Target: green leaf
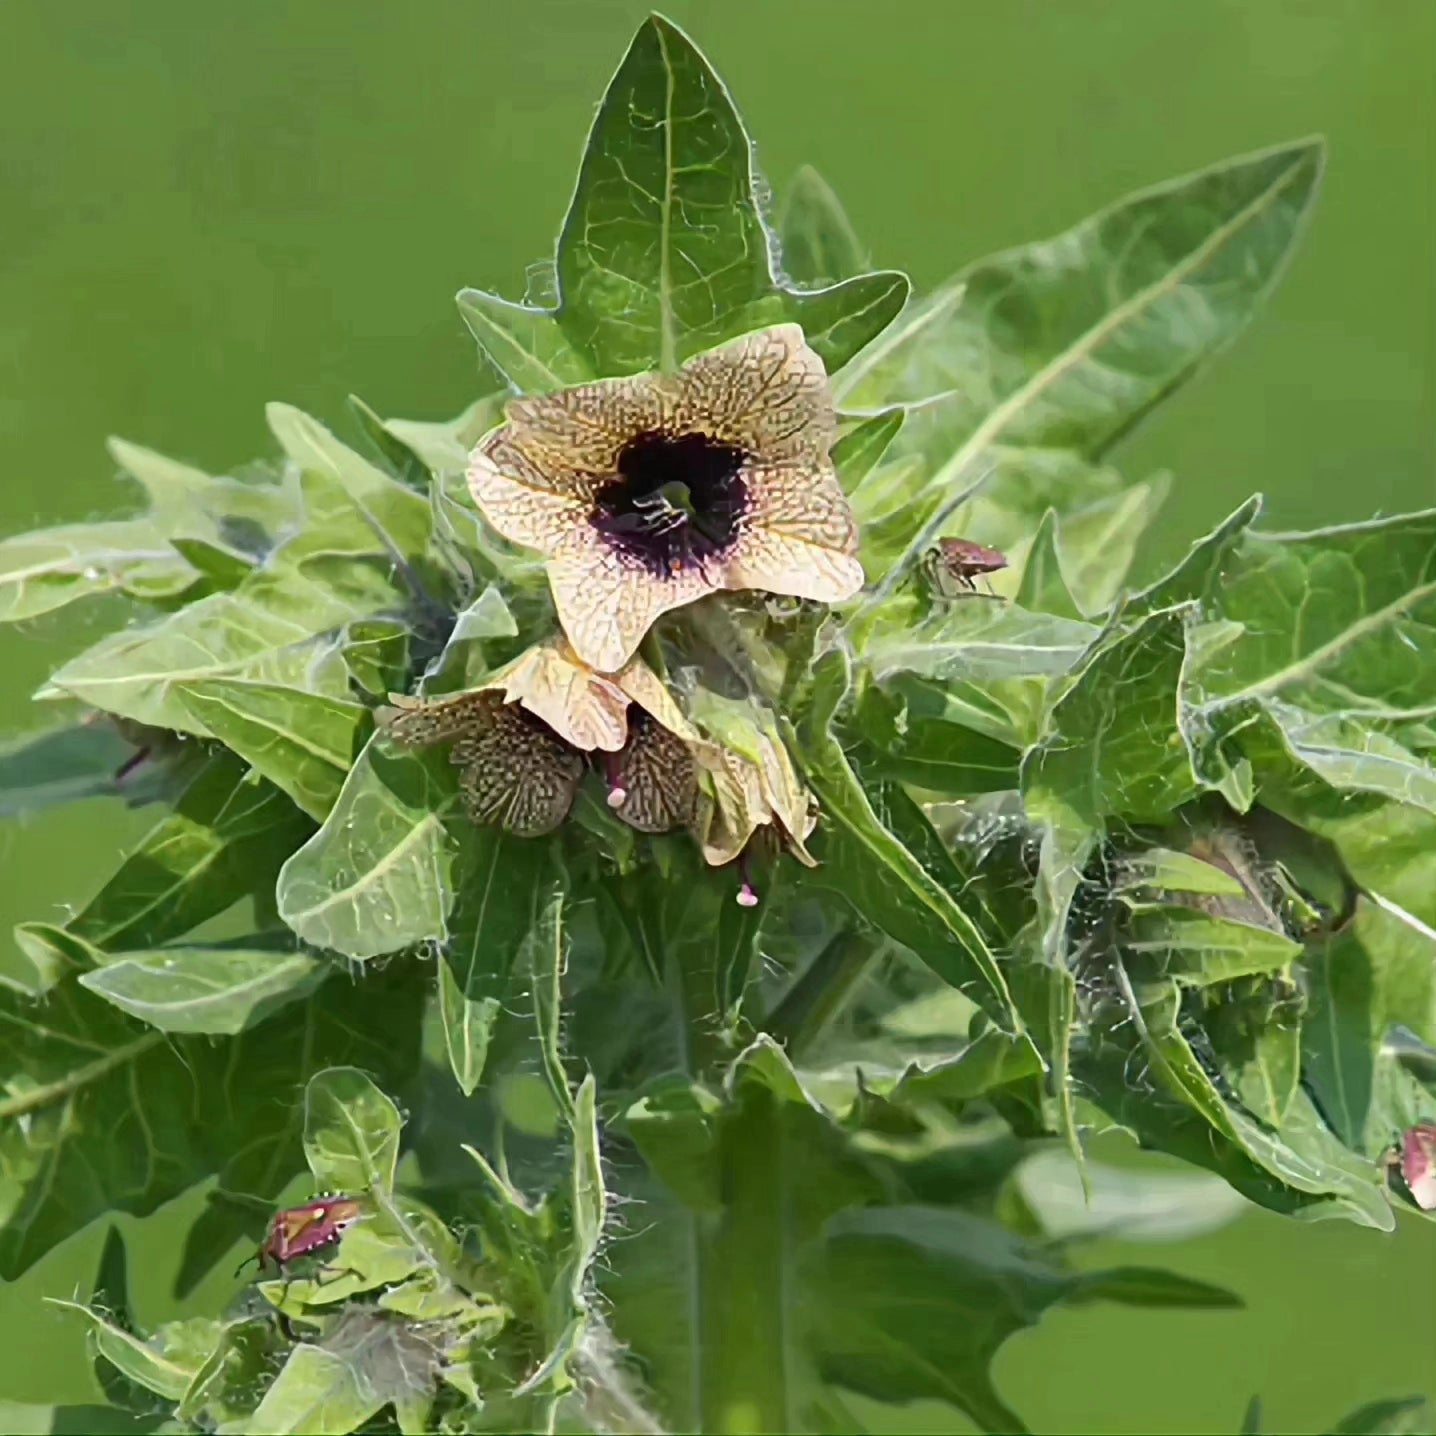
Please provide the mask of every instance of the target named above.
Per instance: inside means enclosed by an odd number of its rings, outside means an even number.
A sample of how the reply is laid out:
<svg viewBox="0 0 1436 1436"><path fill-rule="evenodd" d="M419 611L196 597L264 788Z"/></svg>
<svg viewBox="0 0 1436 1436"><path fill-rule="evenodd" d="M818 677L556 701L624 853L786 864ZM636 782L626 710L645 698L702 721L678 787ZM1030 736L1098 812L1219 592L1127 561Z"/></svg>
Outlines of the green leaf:
<svg viewBox="0 0 1436 1436"><path fill-rule="evenodd" d="M790 279L802 285L817 286L830 285L863 273L872 262L836 195L817 170L807 164L798 170L786 193L779 220L780 250L783 270Z"/></svg>
<svg viewBox="0 0 1436 1436"><path fill-rule="evenodd" d="M148 518L174 545L197 544L248 567L265 554L284 533L303 520L303 508L298 486L291 482L270 482L259 478L241 479L214 476L130 442L112 436L106 444L114 460L144 488L152 505Z"/></svg>
<svg viewBox="0 0 1436 1436"><path fill-rule="evenodd" d="M1031 611L1050 613L1062 618L1080 620L1082 615L1064 576L1057 540L1057 513L1049 508L1044 514L1028 549L1015 599L1017 607Z"/></svg>
<svg viewBox="0 0 1436 1436"><path fill-rule="evenodd" d="M539 394L581 383L594 377L590 362L575 349L549 311L507 301L483 291L466 287L456 296L460 313L483 354L520 394Z"/></svg>
<svg viewBox="0 0 1436 1436"><path fill-rule="evenodd" d="M844 490L850 494L854 493L875 468L901 428L904 417L902 410L888 410L860 420L844 431L834 446L831 456Z"/></svg>
<svg viewBox="0 0 1436 1436"><path fill-rule="evenodd" d="M1436 620L1436 510L1368 523L1290 535L1243 532L1231 545L1209 599L1211 621L1229 626L1228 640L1207 644L1186 683L1184 697L1195 762L1210 772L1230 765L1235 750L1267 770L1293 759L1337 789L1371 792L1436 813L1436 767L1405 740L1410 722L1422 720L1436 701L1436 662L1425 639Z"/></svg>
<svg viewBox="0 0 1436 1436"><path fill-rule="evenodd" d="M1179 1165L1116 1167L1089 1160L1081 1172L1068 1153L1049 1148L1034 1153L1017 1169L1016 1183L1028 1208L1038 1217L1043 1234L1056 1241L1087 1237L1148 1241L1184 1241L1221 1229L1249 1210L1246 1201L1218 1176Z"/></svg>
<svg viewBox="0 0 1436 1436"><path fill-rule="evenodd" d="M1388 1149L1394 1134L1423 1120L1421 1088L1400 1064L1389 1043L1394 1030L1401 1026L1429 1043L1436 1037L1436 975L1432 969L1430 939L1363 898L1353 920L1308 954L1306 969L1310 1007L1301 1031L1302 1073L1329 1124L1349 1147L1377 1159Z"/></svg>
<svg viewBox="0 0 1436 1436"><path fill-rule="evenodd" d="M267 423L289 458L304 470L320 473L340 487L391 556L409 561L425 552L433 533L433 514L426 497L387 476L334 437L323 425L292 406L272 402L266 409Z"/></svg>
<svg viewBox="0 0 1436 1436"><path fill-rule="evenodd" d="M1051 711L1048 736L1023 758L1022 788L1029 814L1068 831L1100 830L1103 819L1120 814L1134 821L1160 819L1195 793L1196 787L1177 729L1176 693L1186 656L1187 609L1164 610L1141 620L1121 637L1097 649Z"/></svg>
<svg viewBox="0 0 1436 1436"><path fill-rule="evenodd" d="M1424 1397L1413 1396L1370 1402L1350 1412L1330 1428L1334 1436L1416 1436L1429 1429L1426 1413L1428 1403Z"/></svg>
<svg viewBox="0 0 1436 1436"><path fill-rule="evenodd" d="M299 1432L309 1436L346 1436L372 1418L390 1399L390 1392L379 1387L366 1370L344 1355L304 1343L292 1350L284 1366L254 1412L246 1429L281 1436Z"/></svg>
<svg viewBox="0 0 1436 1436"><path fill-rule="evenodd" d="M556 267L558 303L554 311L514 305L471 290L460 295L463 315L491 360L522 392L544 391L572 382L580 365L598 376L673 369L682 360L738 334L786 320L798 322L831 372L837 370L891 321L907 299L908 281L896 272L866 274L820 291L786 289L773 275L769 237L755 197L750 142L725 87L692 42L669 22L655 15L642 25L606 93L589 138L574 197L559 238Z"/></svg>
<svg viewBox="0 0 1436 1436"><path fill-rule="evenodd" d="M904 671L935 679L989 683L1002 679L1050 677L1067 673L1080 660L1100 631L1092 625L1044 613L1028 612L1012 604L988 602L980 598L957 601L920 623L878 632L867 646L864 656L874 677L882 681Z"/></svg>
<svg viewBox="0 0 1436 1436"><path fill-rule="evenodd" d="M90 525L74 525L35 531L0 541L0 622L16 622L36 617L86 597L116 592L144 601L154 601L183 592L199 578L196 569L167 543L162 533L147 518Z"/></svg>
<svg viewBox="0 0 1436 1436"><path fill-rule="evenodd" d="M443 786L449 772L443 759L391 750L376 736L362 750L323 826L281 868L277 889L279 915L303 942L362 960L431 940L442 941L448 936L447 917L453 894L449 872L453 849L442 820L452 800L452 782Z"/></svg>
<svg viewBox="0 0 1436 1436"><path fill-rule="evenodd" d="M89 1323L96 1351L127 1379L168 1400L177 1401L183 1396L198 1366L188 1369L167 1358L144 1341L119 1327L82 1303L48 1297L51 1304L79 1312Z"/></svg>
<svg viewBox="0 0 1436 1436"><path fill-rule="evenodd" d="M440 1016L452 1071L467 1096L476 1089L482 1077L489 1044L524 943L538 918L540 896L551 868L552 852L547 842L516 838L494 827L478 827L465 823L459 834L453 884L454 898L439 979Z"/></svg>
<svg viewBox="0 0 1436 1436"><path fill-rule="evenodd" d="M212 1352L193 1377L174 1415L180 1420L198 1423L203 1419L214 1427L244 1421L250 1415L259 1391L280 1360L279 1348L283 1338L272 1318L252 1317L226 1323Z"/></svg>
<svg viewBox="0 0 1436 1436"><path fill-rule="evenodd" d="M154 623L111 635L56 671L41 696L68 693L93 706L153 726L208 736L172 688L178 683L239 678L283 685L340 698L348 697L347 675L336 645L320 639L359 620L433 603L419 592L422 577L404 554L397 559L385 537L370 524L343 481L324 466L305 472L300 479L305 522L232 592L211 594ZM413 502L428 503L373 470L381 482ZM375 511L386 515L384 504L374 499Z"/></svg>
<svg viewBox="0 0 1436 1436"><path fill-rule="evenodd" d="M481 1083L489 1047L501 1009L500 1001L494 997L472 999L467 996L447 960L439 963L439 1011L445 1046L452 1072L465 1096L471 1096Z"/></svg>
<svg viewBox="0 0 1436 1436"><path fill-rule="evenodd" d="M121 954L101 967L78 975L79 983L132 1017L166 1032L234 1035L262 1021L279 1007L302 998L327 974L324 966L303 954L236 948L175 947Z"/></svg>
<svg viewBox="0 0 1436 1436"><path fill-rule="evenodd" d="M108 951L143 950L180 938L207 919L223 913L270 878L285 855L299 845L312 826L277 789L252 778L238 759L222 751L206 758L178 800L173 812L156 825L95 897L66 925L73 934Z"/></svg>
<svg viewBox="0 0 1436 1436"><path fill-rule="evenodd" d="M182 1288L254 1229L253 1201L272 1202L303 1167L297 1089L318 1066L358 1063L394 1088L403 1085L417 1068L421 990L403 970L370 975L362 984L336 983L324 988L323 998L291 1005L221 1045L208 1038L166 1034L138 1023L75 982L60 982L41 1003L0 988L0 1178L0 1279L12 1279L96 1217L113 1210L145 1215L206 1178L217 1176L220 1199L186 1235ZM243 1205L222 1198L230 1192L246 1195Z"/></svg>
<svg viewBox="0 0 1436 1436"><path fill-rule="evenodd" d="M567 942L564 920L564 894L562 888L554 888L540 908L535 921L521 943L519 962L531 977L533 1006L544 1074L558 1111L571 1121L573 1114L573 1098L563 1066L560 1033L562 1006L562 979L566 962Z"/></svg>
<svg viewBox="0 0 1436 1436"><path fill-rule="evenodd" d="M838 894L870 923L913 950L940 975L978 1002L1001 1026L1012 1027L1017 1021L1005 980L974 921L884 822L832 732L831 717L849 685L846 660L834 653L818 663L807 713L802 715L792 745L821 804L826 820L816 852L821 864L805 881Z"/></svg>
<svg viewBox="0 0 1436 1436"><path fill-rule="evenodd" d="M762 1036L730 1066L721 1097L703 1090L682 1098L675 1082L653 1095L655 1109L680 1119L639 1122L656 1171L681 1174L671 1193L653 1181L641 1188L647 1208L663 1216L625 1242L626 1259L606 1285L618 1336L643 1354L652 1389L666 1402L669 1429L717 1431L829 1429L811 1415L822 1394L801 1344L795 1291L802 1251L834 1213L851 1204L881 1200L882 1185L828 1115L809 1101L780 1048ZM695 1213L674 1200L690 1192L703 1202ZM699 1124L678 1115L696 1105L706 1113Z"/></svg>
<svg viewBox="0 0 1436 1436"><path fill-rule="evenodd" d="M403 1121L395 1105L365 1074L352 1067L332 1067L313 1075L306 1086L304 1104L304 1149L311 1172L324 1189L350 1193L373 1192L386 1194L392 1191Z"/></svg>
<svg viewBox="0 0 1436 1436"><path fill-rule="evenodd" d="M370 724L367 708L348 700L279 684L229 679L213 679L175 685L173 690L198 724L294 800L298 807L321 822L333 806Z"/></svg>
<svg viewBox="0 0 1436 1436"><path fill-rule="evenodd" d="M1104 1299L1138 1305L1228 1307L1240 1304L1229 1292L1165 1273L1133 1268L1071 1275L1002 1227L957 1210L899 1205L844 1212L829 1225L825 1238L803 1265L802 1309L823 1378L876 1399L904 1403L920 1399L940 1400L960 1409L985 1431L1023 1431L1023 1422L998 1394L989 1375L992 1360L1010 1335L1037 1322L1048 1309L1063 1302Z"/></svg>
<svg viewBox="0 0 1436 1436"><path fill-rule="evenodd" d="M434 476L449 474L462 476L466 468L469 452L486 432L502 421L505 395L501 393L489 393L477 400L451 420L436 423L392 418L382 421L382 428Z"/></svg>
<svg viewBox="0 0 1436 1436"><path fill-rule="evenodd" d="M1159 511L1171 486L1166 476L1134 486L1062 518L1061 543L1069 586L1079 609L1087 616L1104 615L1118 598L1140 542Z"/></svg>
<svg viewBox="0 0 1436 1436"><path fill-rule="evenodd" d="M1123 947L1140 959L1131 968L1144 974L1174 978L1182 986L1205 987L1256 974L1278 973L1287 969L1303 954L1301 945L1275 929L1219 917L1191 908L1149 904L1140 906L1130 915Z"/></svg>
<svg viewBox="0 0 1436 1436"><path fill-rule="evenodd" d="M932 484L944 492L993 444L1071 449L1097 458L1243 329L1279 277L1317 190L1325 153L1320 141L1304 141L1232 160L1128 197L1057 238L979 261L917 308L839 380L838 395L845 409L868 409L949 396L910 419L904 445L932 455L939 465Z"/></svg>
<svg viewBox="0 0 1436 1436"><path fill-rule="evenodd" d="M854 728L871 747L871 769L875 774L896 779L922 789L948 796L964 796L1013 789L1017 787L1019 753L1011 744L942 717L927 717L907 699L909 693L891 692L870 684L863 692L853 716Z"/></svg>
<svg viewBox="0 0 1436 1436"><path fill-rule="evenodd" d="M1271 1132L1226 1101L1180 1027L1181 1002L1176 984L1169 981L1133 987L1119 963L1115 969L1140 1050L1150 1062L1150 1076L1157 1086L1199 1115L1207 1129L1199 1135L1178 1123L1147 1090L1136 1103L1129 1098L1131 1053L1121 1057L1121 1077L1116 1066L1125 1034L1104 1030L1080 1072L1098 1104L1155 1146L1220 1173L1245 1195L1276 1210L1296 1211L1315 1216L1340 1215L1381 1230L1390 1230L1394 1222L1375 1164L1353 1155L1326 1127L1312 1103L1299 1088L1289 1103L1281 1129Z"/></svg>
<svg viewBox="0 0 1436 1436"><path fill-rule="evenodd" d="M1206 608L1223 577L1229 557L1245 532L1260 514L1263 499L1258 495L1247 500L1210 533L1194 543L1185 557L1170 571L1148 588L1130 599L1123 613L1132 618L1195 601Z"/></svg>
<svg viewBox="0 0 1436 1436"><path fill-rule="evenodd" d="M157 622L112 635L56 670L41 697L56 689L92 706L147 725L210 737L176 692L178 685L220 679L241 679L285 685L343 697L345 674L330 645L315 642L316 635L347 620L352 611L347 604L314 609L307 620L298 621L250 603L246 585L236 592L210 595ZM273 575L262 573L255 578L269 581Z"/></svg>
<svg viewBox="0 0 1436 1436"><path fill-rule="evenodd" d="M133 757L137 749L109 724L83 722L51 729L0 745L0 817L10 818L93 797L114 796L126 791L116 777L119 768Z"/></svg>

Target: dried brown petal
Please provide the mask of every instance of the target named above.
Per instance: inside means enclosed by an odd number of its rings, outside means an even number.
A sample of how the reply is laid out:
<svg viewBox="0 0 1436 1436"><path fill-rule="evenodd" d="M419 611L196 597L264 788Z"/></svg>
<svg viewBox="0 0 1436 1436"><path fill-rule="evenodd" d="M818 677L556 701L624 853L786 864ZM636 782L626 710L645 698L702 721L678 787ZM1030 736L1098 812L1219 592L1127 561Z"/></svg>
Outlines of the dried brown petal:
<svg viewBox="0 0 1436 1436"><path fill-rule="evenodd" d="M433 701L390 694L390 708L379 710L378 721L396 741L406 746L423 748L453 741L488 724L492 697L478 692L469 692Z"/></svg>
<svg viewBox="0 0 1436 1436"><path fill-rule="evenodd" d="M537 836L557 828L569 811L582 778L584 763L580 753L518 704L508 704L498 691L476 691L430 702L391 695L392 707L382 721L395 740L408 746L423 747L452 743L451 760L459 769L460 794L468 815L476 822L496 824L520 836Z"/></svg>
<svg viewBox="0 0 1436 1436"><path fill-rule="evenodd" d="M581 755L521 706L503 703L498 694L492 694L490 721L484 728L465 735L454 745L452 760L460 769L460 793L467 813L474 822L495 824L521 837L539 836L559 827L572 805L585 768Z"/></svg>
<svg viewBox="0 0 1436 1436"><path fill-rule="evenodd" d="M698 791L697 766L689 745L642 710L636 710L630 721L630 741L610 764L610 805L621 819L637 830L648 833L664 833L686 825L692 820Z"/></svg>

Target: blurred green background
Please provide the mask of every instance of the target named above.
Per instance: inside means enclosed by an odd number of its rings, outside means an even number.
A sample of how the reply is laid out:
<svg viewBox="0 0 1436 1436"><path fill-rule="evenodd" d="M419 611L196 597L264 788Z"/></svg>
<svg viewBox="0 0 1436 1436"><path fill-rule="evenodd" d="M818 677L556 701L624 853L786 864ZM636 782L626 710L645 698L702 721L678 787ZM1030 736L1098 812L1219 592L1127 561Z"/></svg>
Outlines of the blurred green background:
<svg viewBox="0 0 1436 1436"><path fill-rule="evenodd" d="M261 404L283 397L344 428L344 395L357 391L384 414L444 418L474 396L475 360L451 300L465 283L519 294L525 263L549 252L593 105L646 8L639 0L209 0L0 0L0 533L103 514L128 501L101 444L113 432L218 470L267 451ZM929 285L978 255L1059 231L1123 193L1235 153L1320 130L1331 142L1326 189L1307 240L1268 311L1212 373L1187 389L1117 456L1133 477L1170 467L1177 480L1158 544L1170 554L1257 488L1282 528L1360 518L1436 502L1436 2L1416 0L670 0L666 10L705 46L748 116L762 167L778 191L802 161L816 163L840 194L878 258ZM1223 1232L1173 1248L1094 1248L1091 1260L1154 1260L1242 1291L1245 1313L1066 1312L1009 1345L998 1381L1037 1430L1236 1431L1248 1395L1263 1393L1269 1430L1319 1429L1362 1400L1436 1389L1436 1226L1404 1222L1393 1237L1335 1225L1303 1227L1255 1213ZM0 1400L93 1399L79 1325L35 1300L87 1286L101 1233L87 1233L0 1295ZM0 830L0 923L61 917L148 819L103 804ZM88 641L84 615L4 634L0 727L33 726L26 697L58 657ZM144 1307L157 1311L169 1267L162 1211L136 1231Z"/></svg>

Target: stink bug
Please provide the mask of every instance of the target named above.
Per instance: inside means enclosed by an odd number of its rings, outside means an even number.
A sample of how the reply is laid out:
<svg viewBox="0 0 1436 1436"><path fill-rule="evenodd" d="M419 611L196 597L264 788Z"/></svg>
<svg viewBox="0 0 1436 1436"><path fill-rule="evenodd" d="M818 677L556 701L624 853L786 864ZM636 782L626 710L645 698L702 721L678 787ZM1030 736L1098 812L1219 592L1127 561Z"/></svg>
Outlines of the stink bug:
<svg viewBox="0 0 1436 1436"><path fill-rule="evenodd" d="M325 1195L305 1205L280 1210L273 1218L267 1235L258 1252L241 1263L235 1275L251 1262L256 1263L262 1276L268 1263L284 1278L284 1287L276 1306L281 1309L288 1294L290 1264L304 1257L336 1245L346 1231L365 1215L363 1204L355 1198L341 1195ZM297 1339L282 1309L277 1314L281 1328L290 1340ZM327 1280L337 1280L346 1275L360 1275L349 1268L332 1270ZM326 1284L316 1277L316 1285Z"/></svg>
<svg viewBox="0 0 1436 1436"><path fill-rule="evenodd" d="M364 1216L363 1204L357 1199L341 1195L319 1197L307 1204L282 1210L275 1214L265 1240L258 1252L241 1264L240 1271L253 1260L263 1274L268 1262L281 1274L297 1259L337 1244L345 1231Z"/></svg>
<svg viewBox="0 0 1436 1436"><path fill-rule="evenodd" d="M978 593L975 578L1006 568L1009 561L1004 553L961 538L940 538L926 556L925 563L935 592L943 598L952 599L962 595Z"/></svg>
<svg viewBox="0 0 1436 1436"><path fill-rule="evenodd" d="M1418 1207L1425 1211L1436 1210L1436 1124L1422 1123L1406 1131L1401 1138L1399 1155L1394 1156L1392 1165L1399 1165L1403 1181Z"/></svg>

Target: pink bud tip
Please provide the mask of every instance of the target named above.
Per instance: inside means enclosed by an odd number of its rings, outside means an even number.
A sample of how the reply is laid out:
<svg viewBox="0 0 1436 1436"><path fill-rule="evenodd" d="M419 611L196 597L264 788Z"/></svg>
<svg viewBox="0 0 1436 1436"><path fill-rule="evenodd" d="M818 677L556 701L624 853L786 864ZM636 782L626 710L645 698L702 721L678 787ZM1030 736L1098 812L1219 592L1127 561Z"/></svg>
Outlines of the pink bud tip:
<svg viewBox="0 0 1436 1436"><path fill-rule="evenodd" d="M757 906L759 902L758 895L749 884L745 882L737 895L736 900L739 905L746 908L752 908Z"/></svg>
<svg viewBox="0 0 1436 1436"><path fill-rule="evenodd" d="M615 809L621 806L626 801L627 791L623 787L616 785L610 789L606 800L609 807Z"/></svg>

